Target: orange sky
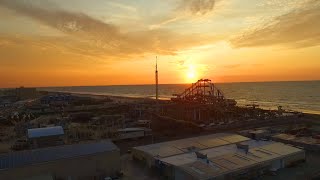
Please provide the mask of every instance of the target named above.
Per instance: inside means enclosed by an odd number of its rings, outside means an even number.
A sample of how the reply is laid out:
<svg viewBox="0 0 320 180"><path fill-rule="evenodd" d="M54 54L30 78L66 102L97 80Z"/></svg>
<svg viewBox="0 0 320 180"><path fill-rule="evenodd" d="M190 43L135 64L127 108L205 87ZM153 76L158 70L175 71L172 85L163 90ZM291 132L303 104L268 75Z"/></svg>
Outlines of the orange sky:
<svg viewBox="0 0 320 180"><path fill-rule="evenodd" d="M274 81L320 80L320 0L277 0L248 1L238 0L162 0L155 1L141 0L132 1L128 0L94 0L90 1L82 0L50 0L46 1L36 0L0 0L0 87L33 86L65 86L88 85L133 84L149 84L154 83L154 70L155 56L159 56L159 82L163 84L174 83L189 83L201 78L209 78L217 82Z"/></svg>

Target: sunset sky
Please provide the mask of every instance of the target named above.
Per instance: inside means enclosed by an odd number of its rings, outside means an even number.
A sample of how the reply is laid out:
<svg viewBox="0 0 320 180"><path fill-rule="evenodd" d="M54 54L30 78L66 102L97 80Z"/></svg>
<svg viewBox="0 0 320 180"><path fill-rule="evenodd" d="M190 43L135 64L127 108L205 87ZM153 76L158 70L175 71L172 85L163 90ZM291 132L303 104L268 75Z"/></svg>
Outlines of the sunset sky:
<svg viewBox="0 0 320 180"><path fill-rule="evenodd" d="M88 85L133 84L149 84L154 83L154 76L155 56L158 56L159 80L160 84L179 83L189 83L201 78L209 78L216 82L275 81L320 80L320 0L0 0L0 87L33 86L65 86Z"/></svg>

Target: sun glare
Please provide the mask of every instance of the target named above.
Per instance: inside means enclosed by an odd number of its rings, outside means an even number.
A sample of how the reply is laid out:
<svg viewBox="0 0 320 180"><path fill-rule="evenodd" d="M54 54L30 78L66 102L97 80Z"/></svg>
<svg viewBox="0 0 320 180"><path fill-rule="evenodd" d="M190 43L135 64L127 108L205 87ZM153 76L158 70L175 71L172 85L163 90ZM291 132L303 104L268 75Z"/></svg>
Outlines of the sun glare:
<svg viewBox="0 0 320 180"><path fill-rule="evenodd" d="M195 73L193 72L188 72L187 76L190 80L191 79L195 78Z"/></svg>
<svg viewBox="0 0 320 180"><path fill-rule="evenodd" d="M196 81L197 79L197 74L195 69L193 65L190 65L189 68L186 73L186 79L188 83L191 83Z"/></svg>

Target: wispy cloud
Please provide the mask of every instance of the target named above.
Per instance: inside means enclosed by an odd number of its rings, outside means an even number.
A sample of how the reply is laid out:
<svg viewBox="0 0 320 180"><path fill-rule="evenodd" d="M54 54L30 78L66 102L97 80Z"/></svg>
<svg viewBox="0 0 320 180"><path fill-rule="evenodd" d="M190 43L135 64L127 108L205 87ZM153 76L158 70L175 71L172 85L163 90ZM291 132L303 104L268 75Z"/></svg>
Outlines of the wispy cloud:
<svg viewBox="0 0 320 180"><path fill-rule="evenodd" d="M213 11L215 4L215 0L181 0L180 4L179 4L177 9L180 10L190 13L193 15L204 15Z"/></svg>
<svg viewBox="0 0 320 180"><path fill-rule="evenodd" d="M320 45L320 0L305 0L304 3L295 4L294 9L289 12L279 16L273 19L267 23L246 31L240 35L232 39L231 42L235 47L265 46L279 44L283 44L297 48Z"/></svg>
<svg viewBox="0 0 320 180"><path fill-rule="evenodd" d="M82 13L72 12L56 8L44 8L41 6L33 4L30 0L23 1L15 0L0 0L0 6L11 10L18 14L31 18L39 23L58 30L64 33L65 37L59 38L59 40L55 37L48 37L41 43L47 45L50 49L53 45L57 45L63 49L63 51L69 51L80 54L100 57L103 56L118 56L129 57L135 55L143 55L147 53L156 53L160 54L173 55L179 50L202 44L208 42L208 38L203 35L199 35L193 34L192 36L179 34L168 30L159 29L155 30L144 30L133 32L122 32L119 27L109 23L106 23ZM33 41L39 44L42 39L32 38L27 41Z"/></svg>
<svg viewBox="0 0 320 180"><path fill-rule="evenodd" d="M136 12L137 10L135 7L120 3L109 1L108 0L108 4L113 6L127 11Z"/></svg>
<svg viewBox="0 0 320 180"><path fill-rule="evenodd" d="M156 29L171 23L188 18L197 18L209 15L213 12L217 0L178 0L178 2L171 13L160 22L152 25L151 24L150 29Z"/></svg>
<svg viewBox="0 0 320 180"><path fill-rule="evenodd" d="M183 18L183 16L171 16L173 17L169 17L162 21L156 24L149 25L151 26L149 27L151 30L156 29L162 28L161 27L173 22L177 21Z"/></svg>

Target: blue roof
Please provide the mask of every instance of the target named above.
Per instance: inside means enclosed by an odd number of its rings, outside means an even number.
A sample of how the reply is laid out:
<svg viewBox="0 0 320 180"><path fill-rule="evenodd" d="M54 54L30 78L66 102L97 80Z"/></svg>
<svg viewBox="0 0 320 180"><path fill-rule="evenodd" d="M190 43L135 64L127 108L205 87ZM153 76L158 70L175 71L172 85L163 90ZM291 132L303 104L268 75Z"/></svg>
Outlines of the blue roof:
<svg viewBox="0 0 320 180"><path fill-rule="evenodd" d="M62 127L60 126L53 126L55 127L38 128L32 129L28 129L28 138L36 138L49 136L64 135L64 131Z"/></svg>
<svg viewBox="0 0 320 180"><path fill-rule="evenodd" d="M129 128L119 129L116 131L121 132L129 132L144 131L149 131L152 129L145 128L135 127L131 127L133 128Z"/></svg>
<svg viewBox="0 0 320 180"><path fill-rule="evenodd" d="M67 145L45 148L32 150L13 152L5 154L0 154L0 170L20 167L42 163L63 159L79 157L87 155L91 155L93 154L118 150L117 146L113 144L110 140L107 140L99 142L82 144Z"/></svg>

